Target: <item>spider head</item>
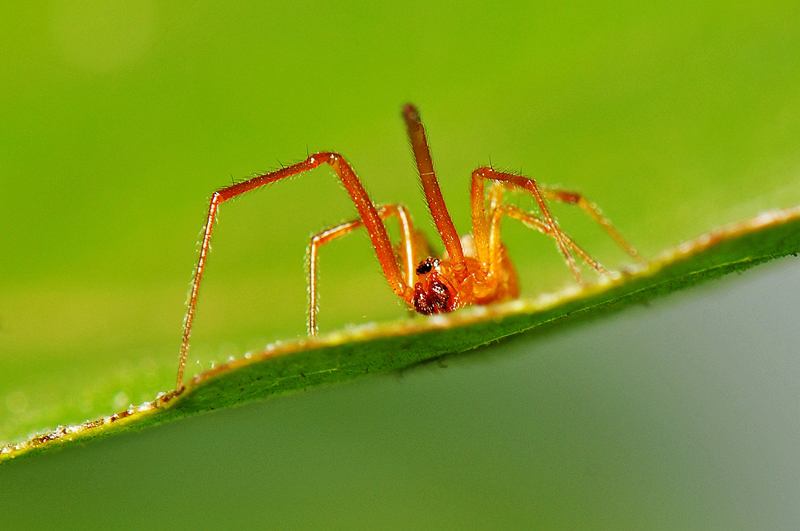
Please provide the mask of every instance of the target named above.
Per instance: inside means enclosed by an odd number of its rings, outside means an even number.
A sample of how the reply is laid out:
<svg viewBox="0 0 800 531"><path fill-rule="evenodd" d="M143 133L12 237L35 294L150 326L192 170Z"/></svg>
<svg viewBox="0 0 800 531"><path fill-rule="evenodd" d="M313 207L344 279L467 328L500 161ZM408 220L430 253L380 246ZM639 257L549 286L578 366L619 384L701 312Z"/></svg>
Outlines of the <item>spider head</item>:
<svg viewBox="0 0 800 531"><path fill-rule="evenodd" d="M421 314L428 315L449 312L455 309L451 288L442 277L440 269L440 260L433 258L428 258L420 262L416 270L418 282L414 285L414 295L412 303L415 310Z"/></svg>

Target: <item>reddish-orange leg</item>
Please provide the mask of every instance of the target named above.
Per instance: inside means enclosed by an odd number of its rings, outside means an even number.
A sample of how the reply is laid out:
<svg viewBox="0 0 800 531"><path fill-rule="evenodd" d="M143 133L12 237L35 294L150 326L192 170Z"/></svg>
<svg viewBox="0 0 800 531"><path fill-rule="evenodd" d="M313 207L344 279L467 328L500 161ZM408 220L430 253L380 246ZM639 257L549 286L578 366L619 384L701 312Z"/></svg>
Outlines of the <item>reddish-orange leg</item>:
<svg viewBox="0 0 800 531"><path fill-rule="evenodd" d="M416 108L405 104L403 113L429 209L445 248L444 258L426 257L415 266L417 258L429 253L423 237L414 231L407 213L400 205L389 205L378 208L373 204L349 164L339 154L328 152L318 153L297 164L225 188L212 194L184 321L176 388L183 388L182 380L200 285L210 247L211 234L219 207L223 202L261 186L314 169L323 164L330 165L353 200L360 219L341 224L313 236L309 250L309 335L315 335L317 325L317 296L316 277L318 250L321 245L364 226L368 232L379 261L392 290L418 312L425 315L449 312L470 304L487 304L517 297L518 293L516 273L500 239L500 220L505 215L516 219L552 238L578 281L582 279L572 252L598 272L605 273L604 269L569 238L559 226L547 207L546 200L551 199L580 206L626 251L638 258L636 252L603 215L599 208L576 193L538 185L533 179L484 167L473 172L471 190L473 234L459 238L444 202L435 174L425 132ZM539 208L539 215L525 212L514 206L502 204L502 195L505 188L515 191L526 191L534 197ZM392 215L400 221L400 242L396 255L383 221ZM489 207L487 213L485 179L495 181L489 192Z"/></svg>
<svg viewBox="0 0 800 531"><path fill-rule="evenodd" d="M596 204L586 199L579 193L540 184L539 188L546 199L552 199L579 207L604 229L609 236L616 241L619 246L638 261L643 262L635 249L613 226ZM503 214L518 220L546 235L552 236L552 232L548 226L547 222L530 213L526 213L518 208L501 204L503 192L507 190L520 193L521 189L496 181L489 191L489 216L491 225L491 238L499 238L499 222ZM581 258L591 267L600 273L607 273L600 264L591 258L581 249L562 231L561 237L572 251ZM490 248L495 245L490 239Z"/></svg>
<svg viewBox="0 0 800 531"><path fill-rule="evenodd" d="M516 219L544 234L552 237L553 233L553 229L542 219L513 205L502 204L498 204L491 214L490 227L490 250L493 261L495 258L496 250L500 241L500 225L503 215ZM599 273L606 274L607 272L600 264L593 259L568 236L562 233L561 237L569 248L573 252Z"/></svg>
<svg viewBox="0 0 800 531"><path fill-rule="evenodd" d="M600 208L594 203L588 200L577 192L564 190L560 188L545 185L540 187L545 198L550 199L554 199L568 204L575 205L582 209L614 239L620 247L638 261L645 262L639 256L634 247L622 236L605 216Z"/></svg>
<svg viewBox="0 0 800 531"><path fill-rule="evenodd" d="M226 201L254 189L316 168L323 164L328 164L338 176L353 200L363 223L366 227L386 277L393 291L398 295L405 298L409 290L394 256L394 250L381 218L350 165L338 154L330 152L323 152L312 155L304 161L261 176L254 177L246 181L221 189L212 195L206 222L202 234L198 263L195 269L184 321L177 382L177 388L181 388L186 359L199 290L210 246L211 235L219 206Z"/></svg>

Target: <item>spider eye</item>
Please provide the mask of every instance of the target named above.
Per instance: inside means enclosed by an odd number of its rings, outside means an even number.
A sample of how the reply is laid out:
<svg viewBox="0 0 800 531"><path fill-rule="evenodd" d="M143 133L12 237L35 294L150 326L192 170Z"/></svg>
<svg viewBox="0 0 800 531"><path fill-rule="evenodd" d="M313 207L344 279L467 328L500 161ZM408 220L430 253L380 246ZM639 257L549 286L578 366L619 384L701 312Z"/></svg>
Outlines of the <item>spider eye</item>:
<svg viewBox="0 0 800 531"><path fill-rule="evenodd" d="M434 266L438 265L438 259L428 258L418 264L420 265L416 268L416 273L419 275L427 274L432 270Z"/></svg>

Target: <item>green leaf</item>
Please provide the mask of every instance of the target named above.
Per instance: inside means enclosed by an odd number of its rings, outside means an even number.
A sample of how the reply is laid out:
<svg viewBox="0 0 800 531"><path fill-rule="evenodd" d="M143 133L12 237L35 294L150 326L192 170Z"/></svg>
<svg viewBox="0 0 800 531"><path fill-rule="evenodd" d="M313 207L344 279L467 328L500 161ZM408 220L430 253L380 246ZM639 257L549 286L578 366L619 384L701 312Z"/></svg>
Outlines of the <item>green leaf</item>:
<svg viewBox="0 0 800 531"><path fill-rule="evenodd" d="M161 394L152 402L76 426L62 427L20 443L7 445L0 450L0 462L124 431L135 430L216 409L230 407L277 394L300 390L316 385L345 381L365 375L399 370L443 356L464 352L513 334L532 329L539 331L572 324L736 271L741 271L763 262L800 251L800 206L763 214L752 219L717 229L666 252L645 265L632 267L582 287L577 286L530 300L519 300L494 306L469 308L450 315L410 319L382 324L373 324L283 344L275 343L261 353L236 359L195 376L182 390Z"/></svg>

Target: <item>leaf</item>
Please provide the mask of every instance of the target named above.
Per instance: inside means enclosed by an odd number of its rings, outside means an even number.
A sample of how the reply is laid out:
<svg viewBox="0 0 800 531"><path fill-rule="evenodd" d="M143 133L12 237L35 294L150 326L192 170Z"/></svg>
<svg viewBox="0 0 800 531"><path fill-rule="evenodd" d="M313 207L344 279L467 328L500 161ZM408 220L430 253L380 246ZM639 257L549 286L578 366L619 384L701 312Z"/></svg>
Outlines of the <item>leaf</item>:
<svg viewBox="0 0 800 531"><path fill-rule="evenodd" d="M444 316L421 317L382 324L373 324L328 334L317 338L270 345L264 352L237 359L197 375L181 390L161 394L152 402L83 424L64 427L0 449L0 463L50 449L130 430L136 430L211 410L235 406L277 394L300 390L320 384L340 382L370 374L396 371L443 356L464 352L513 334L532 329L543 331L553 327L572 324L736 271L742 271L763 262L800 251L800 211L799 207L771 212L712 231L666 252L644 265L632 267L583 287L577 286L530 300L518 300L488 307L474 307Z"/></svg>

